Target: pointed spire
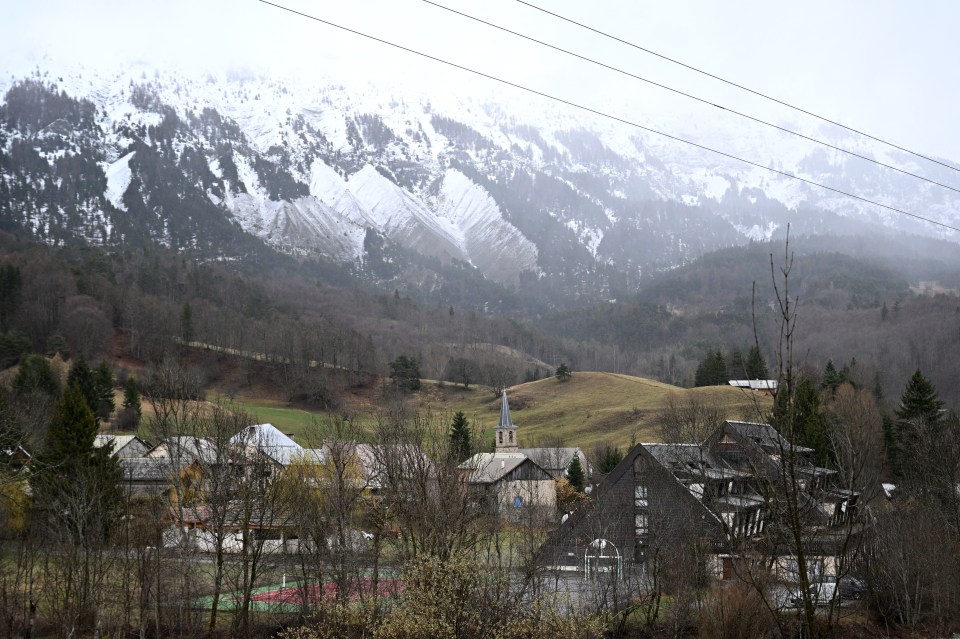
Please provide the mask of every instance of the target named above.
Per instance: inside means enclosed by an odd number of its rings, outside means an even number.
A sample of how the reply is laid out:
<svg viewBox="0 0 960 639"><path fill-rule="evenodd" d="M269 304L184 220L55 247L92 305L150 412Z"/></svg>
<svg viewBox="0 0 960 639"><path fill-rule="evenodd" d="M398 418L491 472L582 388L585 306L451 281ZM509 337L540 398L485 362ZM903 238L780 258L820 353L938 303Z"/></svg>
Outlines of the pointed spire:
<svg viewBox="0 0 960 639"><path fill-rule="evenodd" d="M512 421L506 390L504 390L501 395L502 399L502 403L499 423L497 428L516 428Z"/></svg>

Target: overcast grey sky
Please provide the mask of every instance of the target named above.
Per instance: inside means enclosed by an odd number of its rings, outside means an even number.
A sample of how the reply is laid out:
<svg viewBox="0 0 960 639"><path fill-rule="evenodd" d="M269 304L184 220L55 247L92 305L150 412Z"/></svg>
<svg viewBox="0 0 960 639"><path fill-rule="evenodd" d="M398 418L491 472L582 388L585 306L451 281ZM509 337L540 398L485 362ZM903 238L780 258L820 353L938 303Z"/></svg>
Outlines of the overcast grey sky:
<svg viewBox="0 0 960 639"><path fill-rule="evenodd" d="M920 3L869 0L786 3L764 1L714 2L684 0L622 1L531 0L537 4L782 99L921 151L960 161L960 127L956 126L958 79L960 3L945 0ZM334 69L364 79L415 82L433 91L460 91L483 82L252 0L173 0L163 3L109 0L36 0L5 5L0 37L0 71L22 71L22 61L44 55L96 65L120 61L173 62L197 67L252 66L289 72ZM277 0L283 5L549 92L592 105L655 101L665 110L694 108L662 97L634 82L476 24L417 0ZM580 52L729 106L774 119L795 117L691 73L569 25L510 0L436 0L441 3ZM483 90L509 92L493 85Z"/></svg>

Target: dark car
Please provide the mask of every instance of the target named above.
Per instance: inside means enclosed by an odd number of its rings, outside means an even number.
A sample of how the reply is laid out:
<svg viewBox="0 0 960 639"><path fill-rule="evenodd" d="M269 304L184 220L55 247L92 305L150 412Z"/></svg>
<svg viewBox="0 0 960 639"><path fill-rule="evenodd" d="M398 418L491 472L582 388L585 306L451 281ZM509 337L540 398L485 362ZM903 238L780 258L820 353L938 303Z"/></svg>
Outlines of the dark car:
<svg viewBox="0 0 960 639"><path fill-rule="evenodd" d="M861 580L855 577L849 575L845 575L839 579L838 586L839 596L844 599L850 599L859 600L866 594L866 584Z"/></svg>

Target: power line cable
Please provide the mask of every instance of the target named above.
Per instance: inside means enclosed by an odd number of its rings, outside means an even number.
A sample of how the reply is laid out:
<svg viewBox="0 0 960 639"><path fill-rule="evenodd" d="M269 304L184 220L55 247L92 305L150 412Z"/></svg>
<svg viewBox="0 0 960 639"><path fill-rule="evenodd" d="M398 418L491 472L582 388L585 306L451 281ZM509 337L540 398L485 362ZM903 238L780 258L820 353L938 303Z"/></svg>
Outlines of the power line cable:
<svg viewBox="0 0 960 639"><path fill-rule="evenodd" d="M952 191L960 193L960 189L888 164L804 134L713 102L643 77L627 71L563 48L484 20L429 0L421 0L428 4L502 31L610 70L674 93L734 114L752 121L821 145L826 147L875 164Z"/></svg>
<svg viewBox="0 0 960 639"><path fill-rule="evenodd" d="M266 0L257 0L261 3L322 24L434 61L487 79L603 117L679 142L786 177L913 218L955 231L960 232L960 228L888 205L773 168L676 136L651 128L629 120L495 76L371 35L312 15Z"/></svg>
<svg viewBox="0 0 960 639"><path fill-rule="evenodd" d="M875 159L762 119L715 103L711 101L638 75L633 73L538 39L429 0L422 0L424 3L510 34L537 44L646 83L665 90L733 114L777 130L852 156L931 184L953 191L960 194L960 189L883 162Z"/></svg>
<svg viewBox="0 0 960 639"><path fill-rule="evenodd" d="M624 39L564 16L523 0L515 0L519 3L541 12L605 37L701 74L770 101L865 137L954 171L960 172L960 168L914 151L897 144L813 112L724 78Z"/></svg>

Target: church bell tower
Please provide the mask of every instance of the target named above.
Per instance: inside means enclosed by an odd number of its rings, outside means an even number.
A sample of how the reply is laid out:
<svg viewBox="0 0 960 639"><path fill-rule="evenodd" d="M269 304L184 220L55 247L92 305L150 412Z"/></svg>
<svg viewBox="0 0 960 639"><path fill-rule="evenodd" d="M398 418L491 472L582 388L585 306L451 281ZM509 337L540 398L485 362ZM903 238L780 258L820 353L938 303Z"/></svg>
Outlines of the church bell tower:
<svg viewBox="0 0 960 639"><path fill-rule="evenodd" d="M517 431L517 426L512 422L506 390L504 390L501 397L502 401L500 419L495 431L495 451L498 453L513 453L518 452Z"/></svg>

